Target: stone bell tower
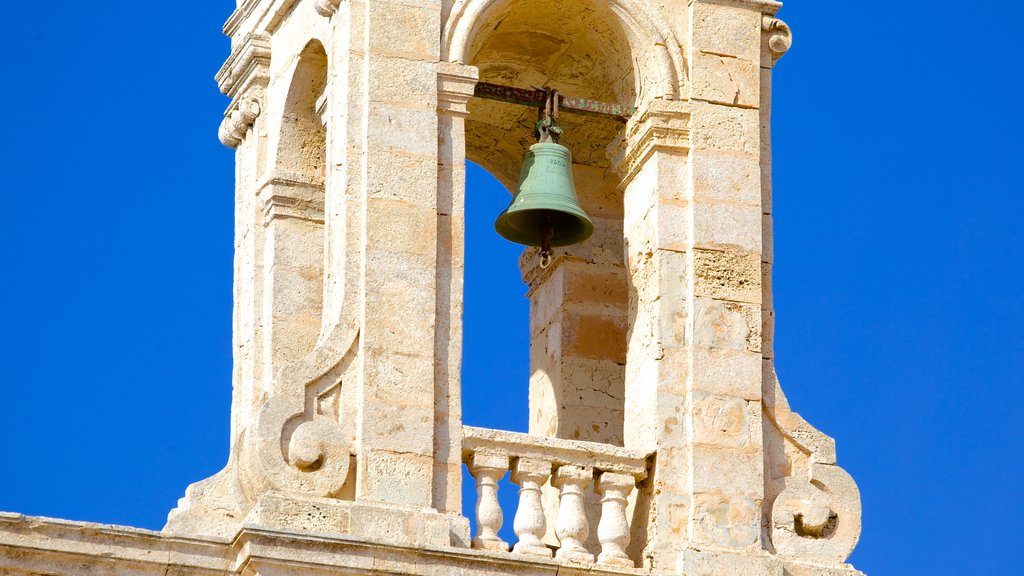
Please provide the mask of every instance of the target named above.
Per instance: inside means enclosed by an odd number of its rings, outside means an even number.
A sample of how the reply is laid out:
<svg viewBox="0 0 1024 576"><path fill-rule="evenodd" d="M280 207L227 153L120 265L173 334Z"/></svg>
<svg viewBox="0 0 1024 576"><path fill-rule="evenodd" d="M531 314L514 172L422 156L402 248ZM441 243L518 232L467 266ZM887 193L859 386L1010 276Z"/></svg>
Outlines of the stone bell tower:
<svg viewBox="0 0 1024 576"><path fill-rule="evenodd" d="M770 105L772 68L792 43L774 0L259 0L240 0L225 26L232 52L216 79L231 101L218 134L236 153L234 360L230 459L221 473L190 486L161 533L95 526L85 537L69 522L26 533L17 519L0 518L0 552L51 549L107 567L157 573L169 566L188 574L508 574L605 573L737 576L860 575L845 562L860 536L860 497L852 478L837 465L834 443L789 408L775 375L773 346ZM557 251L549 267L528 247L519 261L530 300L530 430L528 434L463 426L460 388L484 384L460 381L464 210L466 160L477 162L513 191L538 112L528 105L538 86L556 89L579 202L595 223L592 239ZM518 509L502 511L496 495L505 473L519 489ZM475 510L462 510L463 465L477 482ZM32 571L45 560L25 554L12 569ZM498 532L507 519L517 540L504 542Z"/></svg>

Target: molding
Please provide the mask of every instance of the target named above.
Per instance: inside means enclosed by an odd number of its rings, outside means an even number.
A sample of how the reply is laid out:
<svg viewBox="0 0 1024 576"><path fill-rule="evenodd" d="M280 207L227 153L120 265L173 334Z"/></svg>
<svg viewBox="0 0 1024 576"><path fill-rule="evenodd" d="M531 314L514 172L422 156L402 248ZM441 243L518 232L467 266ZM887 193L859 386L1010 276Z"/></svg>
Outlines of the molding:
<svg viewBox="0 0 1024 576"><path fill-rule="evenodd" d="M774 0L690 0L688 4L691 5L698 3L740 6L756 9L764 14L773 15L779 11L783 6L782 2Z"/></svg>
<svg viewBox="0 0 1024 576"><path fill-rule="evenodd" d="M783 56L792 46L793 40L791 28L785 22L780 19L769 16L762 16L762 31L766 34L767 46L771 53L771 63L773 64Z"/></svg>
<svg viewBox="0 0 1024 576"><path fill-rule="evenodd" d="M260 85L265 88L269 82L269 70L271 54L271 47L270 36L263 34L247 34L240 44L231 54L216 74L215 79L222 92L233 99L254 85Z"/></svg>
<svg viewBox="0 0 1024 576"><path fill-rule="evenodd" d="M681 101L653 100L642 108L629 120L623 134L609 145L607 149L613 169L621 175L623 187L628 184L651 155L657 151L669 151L684 152L690 149L690 105Z"/></svg>
<svg viewBox="0 0 1024 576"><path fill-rule="evenodd" d="M270 52L270 40L268 36L248 34L239 46L235 49L215 76L215 80L223 93L232 98L218 132L221 142L231 148L237 147L244 139L247 132L261 112L263 99L269 82Z"/></svg>
<svg viewBox="0 0 1024 576"><path fill-rule="evenodd" d="M265 218L264 223L268 224L276 218L296 218L319 223L324 223L323 185L315 182L311 182L301 174L278 171L258 186L258 200Z"/></svg>
<svg viewBox="0 0 1024 576"><path fill-rule="evenodd" d="M438 62L438 111L445 114L463 117L468 115L468 103L474 94L474 89L479 79L479 72L476 67L452 62Z"/></svg>
<svg viewBox="0 0 1024 576"><path fill-rule="evenodd" d="M248 18L259 4L261 0L246 0L234 10L223 26L223 33L231 38L239 28L242 22Z"/></svg>

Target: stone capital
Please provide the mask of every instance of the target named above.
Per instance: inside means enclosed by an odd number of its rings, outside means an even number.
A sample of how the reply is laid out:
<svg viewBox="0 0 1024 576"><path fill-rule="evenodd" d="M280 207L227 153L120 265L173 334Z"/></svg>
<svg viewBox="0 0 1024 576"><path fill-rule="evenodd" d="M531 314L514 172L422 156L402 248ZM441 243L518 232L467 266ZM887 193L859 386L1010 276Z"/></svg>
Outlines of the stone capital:
<svg viewBox="0 0 1024 576"><path fill-rule="evenodd" d="M438 111L444 114L464 117L468 114L467 105L474 92L475 87L479 78L479 73L477 67L450 62L438 62Z"/></svg>
<svg viewBox="0 0 1024 576"><path fill-rule="evenodd" d="M624 185L630 181L648 158L656 151L669 151L686 152L690 147L690 105L685 102L655 99L651 101L639 110L628 122L623 134L609 145L608 152L614 170L620 174Z"/></svg>

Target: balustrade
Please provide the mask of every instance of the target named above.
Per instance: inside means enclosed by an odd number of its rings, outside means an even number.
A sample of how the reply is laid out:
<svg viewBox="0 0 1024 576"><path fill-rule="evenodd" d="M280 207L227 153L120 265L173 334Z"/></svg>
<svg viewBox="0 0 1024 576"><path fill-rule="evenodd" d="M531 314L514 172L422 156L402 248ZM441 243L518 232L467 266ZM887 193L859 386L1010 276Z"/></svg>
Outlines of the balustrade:
<svg viewBox="0 0 1024 576"><path fill-rule="evenodd" d="M464 430L463 459L476 481L477 493L476 515L477 533L472 542L472 547L505 552L516 555L555 558L560 561L587 564L596 563L603 566L634 567L636 563L625 553L631 539L627 509L630 495L637 483L647 476L647 453L604 444L549 438L466 426ZM519 486L519 504L513 520L513 529L519 541L511 548L497 536L504 518L498 499L498 482L510 468L512 482ZM597 535L601 550L587 550L587 541L591 528L585 511L590 489L600 498ZM558 492L558 510L545 511L542 495L545 485ZM559 544L544 543L550 518L554 518L554 532Z"/></svg>

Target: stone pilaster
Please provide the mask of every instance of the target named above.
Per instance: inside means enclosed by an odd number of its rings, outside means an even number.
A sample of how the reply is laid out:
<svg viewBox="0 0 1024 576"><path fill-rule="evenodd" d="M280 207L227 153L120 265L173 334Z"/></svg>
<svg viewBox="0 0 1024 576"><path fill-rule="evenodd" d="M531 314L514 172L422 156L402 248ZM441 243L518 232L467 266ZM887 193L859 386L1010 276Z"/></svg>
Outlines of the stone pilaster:
<svg viewBox="0 0 1024 576"><path fill-rule="evenodd" d="M477 68L442 61L438 66L437 80L438 100L437 245L437 292L435 340L435 423L434 450L435 476L433 500L435 510L457 513L461 511L462 445L461 374L462 352L462 302L464 267L465 194L465 119L468 114L467 106L478 78Z"/></svg>

